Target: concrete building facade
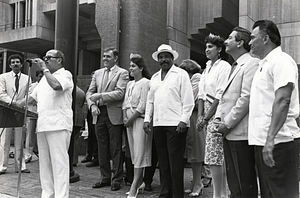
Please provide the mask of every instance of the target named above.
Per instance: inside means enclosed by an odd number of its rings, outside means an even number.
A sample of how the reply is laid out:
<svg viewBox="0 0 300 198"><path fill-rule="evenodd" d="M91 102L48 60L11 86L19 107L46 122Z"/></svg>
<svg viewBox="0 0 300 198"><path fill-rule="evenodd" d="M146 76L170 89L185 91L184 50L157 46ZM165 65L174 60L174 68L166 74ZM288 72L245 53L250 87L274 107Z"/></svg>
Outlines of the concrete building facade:
<svg viewBox="0 0 300 198"><path fill-rule="evenodd" d="M204 53L204 38L210 33L219 34L226 39L234 26L241 26L250 29L255 21L261 19L268 19L274 21L279 27L282 37L282 49L292 56L299 66L300 62L300 0L294 0L177 0L79 0L78 61L77 73L79 81L84 81L85 77L89 78L91 72L101 67L101 56L104 48L111 46L118 48L120 52L119 63L121 67L129 68L129 53L140 53L146 60L147 64L152 72L156 72L159 68L158 64L152 60L151 55L161 43L169 44L180 53L175 63L179 64L183 59L190 58L196 60L203 68L207 60ZM41 57L50 49L54 48L55 20L56 0L0 0L0 48L23 52L27 58L36 56Z"/></svg>

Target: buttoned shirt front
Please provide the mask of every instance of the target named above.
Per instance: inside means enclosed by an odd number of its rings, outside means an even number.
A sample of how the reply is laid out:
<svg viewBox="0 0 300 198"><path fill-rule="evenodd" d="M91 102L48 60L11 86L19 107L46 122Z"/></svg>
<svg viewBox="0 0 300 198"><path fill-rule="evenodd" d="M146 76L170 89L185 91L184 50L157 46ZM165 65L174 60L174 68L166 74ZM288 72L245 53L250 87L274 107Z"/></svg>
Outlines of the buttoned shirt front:
<svg viewBox="0 0 300 198"><path fill-rule="evenodd" d="M250 97L249 116L249 129L248 136L250 145L257 145L264 146L266 141L267 136L271 121L272 109L275 97L275 92L280 88L285 86L289 83L293 83L293 88L289 108L285 122L275 138L274 142L275 144L292 141L297 135L299 138L299 127L297 126L296 119L299 115L299 104L298 81L298 69L294 60L286 53L282 52L281 47L278 47L273 50L259 63L259 67L253 79Z"/></svg>
<svg viewBox="0 0 300 198"><path fill-rule="evenodd" d="M124 101L122 107L123 110L127 109L131 109L133 113L134 109L142 115L144 115L146 106L147 97L149 90L149 80L145 78L143 78L138 81L137 82L133 80L131 81L127 84L125 96Z"/></svg>
<svg viewBox="0 0 300 198"><path fill-rule="evenodd" d="M163 80L161 80L161 70L154 74L151 79L150 84L150 90L148 94L145 117L145 122L150 122L153 115L153 126L177 126L179 123L181 121L189 125L189 119L192 113L194 106L194 101L192 88L189 77L186 71L173 65L168 72Z"/></svg>
<svg viewBox="0 0 300 198"><path fill-rule="evenodd" d="M37 127L36 131L39 132L52 131L61 130L65 130L72 131L73 123L72 98L73 82L71 73L63 68L61 68L52 74L59 82L63 90L57 91L53 90L48 83L45 76L43 76L39 83L33 91L31 95L37 102L37 110L38 114Z"/></svg>
<svg viewBox="0 0 300 198"><path fill-rule="evenodd" d="M216 98L216 99L220 99L222 95L222 94L230 73L231 67L229 63L223 60L219 59L212 66L211 63L211 59L207 62L205 71L202 74L199 84L199 89L198 98L204 100L206 100L206 95L208 94Z"/></svg>

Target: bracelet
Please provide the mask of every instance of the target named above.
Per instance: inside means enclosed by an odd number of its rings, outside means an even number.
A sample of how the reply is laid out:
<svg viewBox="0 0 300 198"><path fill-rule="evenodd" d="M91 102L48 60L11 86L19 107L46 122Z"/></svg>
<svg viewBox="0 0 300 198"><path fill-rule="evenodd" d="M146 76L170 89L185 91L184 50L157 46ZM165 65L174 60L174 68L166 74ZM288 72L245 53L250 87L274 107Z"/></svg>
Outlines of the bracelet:
<svg viewBox="0 0 300 198"><path fill-rule="evenodd" d="M49 69L47 69L47 68L43 70L43 73L48 72L50 72Z"/></svg>

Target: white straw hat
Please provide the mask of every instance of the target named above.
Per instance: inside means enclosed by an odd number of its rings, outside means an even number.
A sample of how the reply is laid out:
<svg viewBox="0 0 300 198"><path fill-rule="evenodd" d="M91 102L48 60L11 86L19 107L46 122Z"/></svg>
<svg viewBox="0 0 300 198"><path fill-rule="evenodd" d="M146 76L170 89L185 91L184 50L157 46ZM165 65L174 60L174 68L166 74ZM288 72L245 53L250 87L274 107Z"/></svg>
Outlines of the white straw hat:
<svg viewBox="0 0 300 198"><path fill-rule="evenodd" d="M152 54L152 58L157 61L158 61L158 54L164 52L168 52L172 54L174 58L175 61L178 57L178 52L177 52L174 50L173 50L171 46L166 44L163 44L159 46L157 50L157 51Z"/></svg>

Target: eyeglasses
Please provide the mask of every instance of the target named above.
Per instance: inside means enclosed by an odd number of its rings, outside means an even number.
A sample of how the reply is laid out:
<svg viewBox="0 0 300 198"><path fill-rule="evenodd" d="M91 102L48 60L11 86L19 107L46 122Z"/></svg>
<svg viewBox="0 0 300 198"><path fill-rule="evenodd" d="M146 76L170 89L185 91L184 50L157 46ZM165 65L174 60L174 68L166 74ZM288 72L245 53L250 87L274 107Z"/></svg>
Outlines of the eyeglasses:
<svg viewBox="0 0 300 198"><path fill-rule="evenodd" d="M47 61L52 58L62 58L60 57L56 57L49 55L48 56L44 56L43 59L45 61Z"/></svg>

